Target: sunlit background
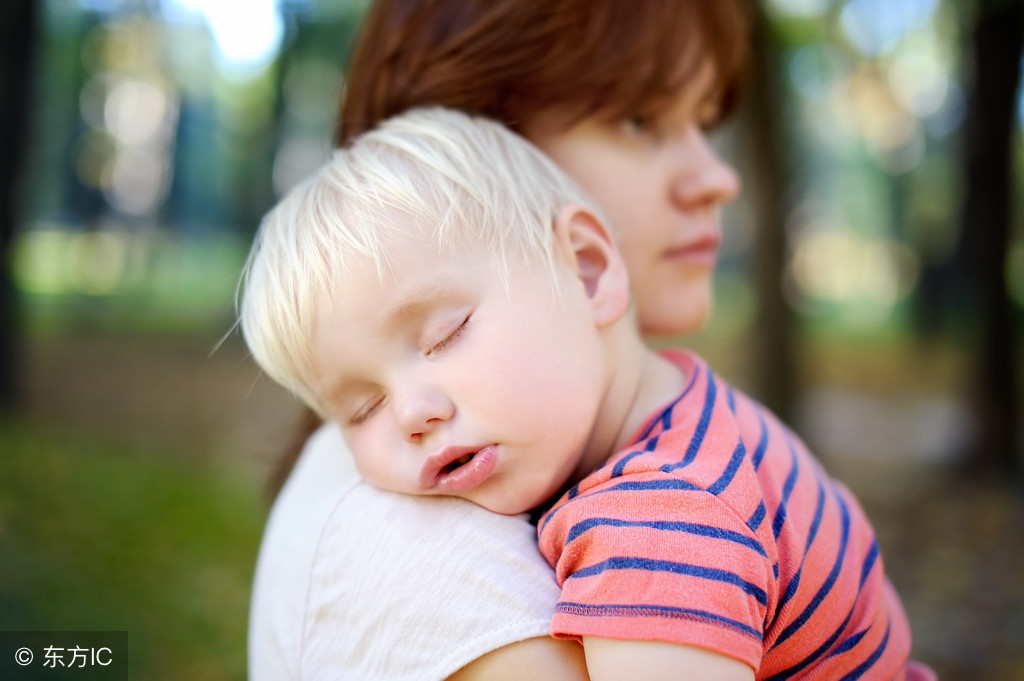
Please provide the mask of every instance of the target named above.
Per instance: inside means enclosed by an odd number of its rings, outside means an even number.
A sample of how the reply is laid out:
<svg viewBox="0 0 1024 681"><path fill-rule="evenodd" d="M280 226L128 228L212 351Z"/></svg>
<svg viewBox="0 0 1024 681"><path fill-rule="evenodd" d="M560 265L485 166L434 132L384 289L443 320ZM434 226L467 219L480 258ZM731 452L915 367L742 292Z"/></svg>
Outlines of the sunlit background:
<svg viewBox="0 0 1024 681"><path fill-rule="evenodd" d="M164 0L144 2L121 0L52 0L45 5L47 41L43 60L24 230L17 243L16 272L20 287L32 296L133 296L173 307L175 301L215 309L222 304L257 219L272 201L325 158L349 39L364 3L347 0ZM768 6L787 44L782 67L788 93L786 120L799 146L798 201L788 224L791 247L787 279L788 300L801 316L864 331L905 324L925 267L940 265L954 255L958 181L955 137L964 116L964 94L959 79L962 17L954 5L933 0L772 0ZM1024 248L1018 240L1006 274L1018 305L1024 304ZM749 252L756 225L737 219L728 253L740 261ZM728 322L735 333L750 328L752 308L741 305ZM726 273L728 292L749 297L741 273Z"/></svg>
<svg viewBox="0 0 1024 681"><path fill-rule="evenodd" d="M120 304L129 300L151 317L222 315L233 288L240 259L258 219L278 195L325 158L333 114L341 85L340 71L362 3L340 2L323 9L313 2L276 3L272 0L162 0L158 2L82 1L45 3L46 34L39 87L24 229L16 245L15 270L19 287L39 303L76 294Z"/></svg>
<svg viewBox="0 0 1024 681"><path fill-rule="evenodd" d="M12 268L22 304L26 405L0 433L15 483L0 483L0 585L0 628L126 628L136 633L136 678L243 678L248 587L266 506L261 486L300 412L292 400L260 377L231 328L238 272L260 217L285 191L326 159L349 46L367 2L363 0L48 0L41 5L28 152L24 161ZM959 227L964 185L961 139L967 104L965 53L971 17L968 4L951 0L768 0L762 5L778 50L778 120L789 169L782 181L786 246L780 279L793 327L796 397L789 419L829 466L857 491L875 522L916 630L916 654L953 679L1024 679L1024 555L991 552L1024 531L1019 488L948 495L948 481L974 426L965 402L971 370L971 302L959 293L965 264ZM716 312L710 326L691 342L731 379L756 393L759 286L754 274L761 217L751 191L728 209ZM1024 236L1017 218L1004 274L1018 329L1024 312ZM751 161L742 116L714 137L750 186ZM94 505L127 489L138 508L103 511ZM88 553L104 543L145 546L136 553ZM79 475L107 481L93 491L76 485ZM103 582L108 571L133 588ZM67 573L52 568L70 555Z"/></svg>

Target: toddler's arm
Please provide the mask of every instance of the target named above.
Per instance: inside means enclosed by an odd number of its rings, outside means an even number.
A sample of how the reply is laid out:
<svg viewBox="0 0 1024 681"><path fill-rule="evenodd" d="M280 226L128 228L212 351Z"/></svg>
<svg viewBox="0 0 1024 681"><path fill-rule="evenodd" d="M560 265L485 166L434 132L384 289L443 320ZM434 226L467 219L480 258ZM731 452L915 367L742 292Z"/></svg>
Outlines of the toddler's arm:
<svg viewBox="0 0 1024 681"><path fill-rule="evenodd" d="M448 678L448 681L517 681L524 679L543 681L588 681L587 668L582 649L577 643L545 636L521 641L490 652L478 658Z"/></svg>
<svg viewBox="0 0 1024 681"><path fill-rule="evenodd" d="M697 647L654 641L617 640L584 636L583 641L587 665L592 681L619 681L625 679L643 679L653 681L684 678L699 681L752 681L754 677L753 669L743 662Z"/></svg>

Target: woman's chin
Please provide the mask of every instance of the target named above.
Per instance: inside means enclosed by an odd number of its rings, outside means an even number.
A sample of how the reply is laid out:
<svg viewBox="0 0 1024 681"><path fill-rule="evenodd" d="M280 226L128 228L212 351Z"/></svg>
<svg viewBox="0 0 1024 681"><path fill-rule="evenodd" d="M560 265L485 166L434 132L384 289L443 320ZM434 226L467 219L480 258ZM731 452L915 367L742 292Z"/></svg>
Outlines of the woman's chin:
<svg viewBox="0 0 1024 681"><path fill-rule="evenodd" d="M709 319L712 307L710 291L703 295L683 295L661 301L655 308L639 306L639 317L641 332L645 337L666 338L682 336L697 332L704 327Z"/></svg>

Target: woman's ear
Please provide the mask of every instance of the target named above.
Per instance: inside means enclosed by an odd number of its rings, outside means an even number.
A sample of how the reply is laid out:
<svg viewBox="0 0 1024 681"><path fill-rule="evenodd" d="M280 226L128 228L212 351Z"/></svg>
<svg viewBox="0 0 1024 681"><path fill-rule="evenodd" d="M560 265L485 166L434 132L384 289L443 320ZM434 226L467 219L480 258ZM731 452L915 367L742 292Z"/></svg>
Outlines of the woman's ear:
<svg viewBox="0 0 1024 681"><path fill-rule="evenodd" d="M569 204L561 208L554 219L556 242L563 257L579 278L590 301L596 324L600 328L609 326L626 314L630 303L630 291L627 271L613 235L602 219L589 209L579 204Z"/></svg>

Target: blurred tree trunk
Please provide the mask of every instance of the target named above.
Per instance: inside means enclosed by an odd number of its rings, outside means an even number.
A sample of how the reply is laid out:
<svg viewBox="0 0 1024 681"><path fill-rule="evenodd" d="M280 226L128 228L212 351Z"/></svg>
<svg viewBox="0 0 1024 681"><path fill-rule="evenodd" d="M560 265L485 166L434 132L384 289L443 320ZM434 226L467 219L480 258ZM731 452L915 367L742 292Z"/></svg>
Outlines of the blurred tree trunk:
<svg viewBox="0 0 1024 681"><path fill-rule="evenodd" d="M0 411L14 407L20 396L19 326L18 303L11 272L11 252L17 217L17 186L25 144L30 104L30 87L36 30L36 0L5 0L0 6Z"/></svg>
<svg viewBox="0 0 1024 681"><path fill-rule="evenodd" d="M749 70L744 92L747 142L751 163L750 177L756 224L755 282L758 314L755 345L754 392L761 401L787 423L793 423L796 388L792 312L783 295L783 279L788 249L785 225L789 187L789 162L783 150L782 99L783 86L779 78L780 50L761 2L756 2Z"/></svg>
<svg viewBox="0 0 1024 681"><path fill-rule="evenodd" d="M976 302L978 335L971 404L976 430L968 465L978 473L1019 474L1021 470L1016 444L1018 399L1016 377L1013 307L1006 285L1005 276L1012 226L1013 148L1022 47L1024 43L1024 4L1018 0L978 0L976 23L965 51L973 65L964 131L963 165L966 181L960 234L971 274L970 297Z"/></svg>

